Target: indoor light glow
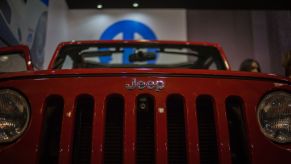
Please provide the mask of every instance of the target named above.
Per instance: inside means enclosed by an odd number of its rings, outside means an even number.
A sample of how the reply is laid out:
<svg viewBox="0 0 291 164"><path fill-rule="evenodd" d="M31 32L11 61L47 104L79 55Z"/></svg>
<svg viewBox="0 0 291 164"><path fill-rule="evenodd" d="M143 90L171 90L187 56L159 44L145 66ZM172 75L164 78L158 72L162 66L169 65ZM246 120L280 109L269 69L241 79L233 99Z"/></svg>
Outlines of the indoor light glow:
<svg viewBox="0 0 291 164"><path fill-rule="evenodd" d="M139 7L139 4L136 2L135 2L131 5L135 8Z"/></svg>
<svg viewBox="0 0 291 164"><path fill-rule="evenodd" d="M97 7L97 9L99 9L103 8L103 5L102 4L98 4Z"/></svg>

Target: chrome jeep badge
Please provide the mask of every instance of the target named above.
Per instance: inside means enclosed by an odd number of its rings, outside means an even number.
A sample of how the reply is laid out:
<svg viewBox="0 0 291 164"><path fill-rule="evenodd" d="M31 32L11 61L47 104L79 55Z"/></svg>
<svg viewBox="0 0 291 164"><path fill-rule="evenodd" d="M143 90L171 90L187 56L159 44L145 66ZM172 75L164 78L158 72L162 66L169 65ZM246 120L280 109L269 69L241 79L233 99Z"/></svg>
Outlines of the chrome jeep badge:
<svg viewBox="0 0 291 164"><path fill-rule="evenodd" d="M125 84L125 88L129 90L131 90L136 89L136 88L141 90L145 88L152 90L160 91L161 90L165 87L165 85L164 81L160 80L154 81L137 81L135 77L134 79L133 79L131 84Z"/></svg>

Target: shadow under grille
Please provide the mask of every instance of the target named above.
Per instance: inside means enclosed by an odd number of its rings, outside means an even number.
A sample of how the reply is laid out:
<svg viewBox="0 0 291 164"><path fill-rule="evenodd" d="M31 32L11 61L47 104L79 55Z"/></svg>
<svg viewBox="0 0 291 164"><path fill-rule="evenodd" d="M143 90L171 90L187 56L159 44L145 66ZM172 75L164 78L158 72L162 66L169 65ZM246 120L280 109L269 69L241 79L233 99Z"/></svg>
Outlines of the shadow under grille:
<svg viewBox="0 0 291 164"><path fill-rule="evenodd" d="M73 164L89 164L91 160L91 150L92 144L91 146L92 134L93 113L94 111L94 98L88 95L82 95L77 98L76 112L75 121L74 140L73 147Z"/></svg>
<svg viewBox="0 0 291 164"><path fill-rule="evenodd" d="M167 104L167 116L168 136L168 161L169 163L178 164L187 163L186 146L185 126L184 111L184 100L182 96L180 95L170 95L167 99L166 106Z"/></svg>
<svg viewBox="0 0 291 164"><path fill-rule="evenodd" d="M124 100L122 96L118 95L112 95L107 98L106 107L105 127L104 148L104 163L109 164L107 163L113 164L122 163L123 161L123 136L124 114Z"/></svg>
<svg viewBox="0 0 291 164"><path fill-rule="evenodd" d="M155 154L154 125L154 98L149 95L141 95L137 97L136 112L136 121L137 125L136 126L137 130L136 147L136 162L139 164L150 164L155 163Z"/></svg>
<svg viewBox="0 0 291 164"><path fill-rule="evenodd" d="M243 108L243 103L241 99L239 97L231 96L226 99L227 116L230 140L230 147L232 160L232 164L245 164L250 163L248 148L247 144L248 146L246 131L244 123Z"/></svg>
<svg viewBox="0 0 291 164"><path fill-rule="evenodd" d="M40 145L40 163L43 164L56 164L58 163L59 155L60 139L62 123L63 111L64 105L64 101L62 97L58 96L49 96L46 101L46 105L44 111L44 119L43 126L42 137Z"/></svg>
<svg viewBox="0 0 291 164"><path fill-rule="evenodd" d="M214 114L213 101L212 97L208 96L199 96L196 101L198 125L199 135L199 140L200 160L201 164L214 164L218 163L218 155L217 140L215 123Z"/></svg>

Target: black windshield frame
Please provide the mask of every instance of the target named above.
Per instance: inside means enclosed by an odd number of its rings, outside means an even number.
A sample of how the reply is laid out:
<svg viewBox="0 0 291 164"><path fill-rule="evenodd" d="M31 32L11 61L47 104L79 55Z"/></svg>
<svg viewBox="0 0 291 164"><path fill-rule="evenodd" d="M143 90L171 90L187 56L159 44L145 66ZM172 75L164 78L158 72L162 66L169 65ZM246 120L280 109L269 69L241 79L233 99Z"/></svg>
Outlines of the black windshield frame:
<svg viewBox="0 0 291 164"><path fill-rule="evenodd" d="M92 43L88 44L76 44L64 45L59 52L53 64L53 69L62 69L66 57L68 53L73 60L73 65L74 65L72 69L83 68L78 66L77 66L80 59L80 55L78 55L80 52L91 47L105 48L112 47L116 47L117 49L122 48L130 47L145 48L161 48L159 49L168 48L177 48L175 49L187 48L192 49L199 52L201 60L197 61L196 65L199 65L195 67L187 67L179 65L171 65L167 66L155 65L144 65L140 66L136 65L101 65L103 64L98 65L98 68L179 68L202 69L206 69L197 67L203 63L203 61L207 60L207 57L210 57L210 53L214 61L218 70L227 70L227 67L218 48L214 46L204 45L181 44L172 44L150 43L97 43L95 44ZM92 66L88 66L85 68L97 68Z"/></svg>

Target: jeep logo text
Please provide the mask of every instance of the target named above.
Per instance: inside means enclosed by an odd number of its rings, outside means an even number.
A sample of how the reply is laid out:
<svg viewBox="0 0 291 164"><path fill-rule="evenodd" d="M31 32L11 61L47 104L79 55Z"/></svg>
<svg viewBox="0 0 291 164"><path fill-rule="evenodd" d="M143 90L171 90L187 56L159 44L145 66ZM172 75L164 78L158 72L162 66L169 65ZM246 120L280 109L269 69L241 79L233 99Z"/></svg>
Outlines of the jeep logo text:
<svg viewBox="0 0 291 164"><path fill-rule="evenodd" d="M164 81L160 80L154 81L138 81L134 78L131 83L132 84L125 84L125 88L129 90L138 89L142 90L142 89L146 88L152 90L160 91L161 90L165 87L165 85Z"/></svg>

